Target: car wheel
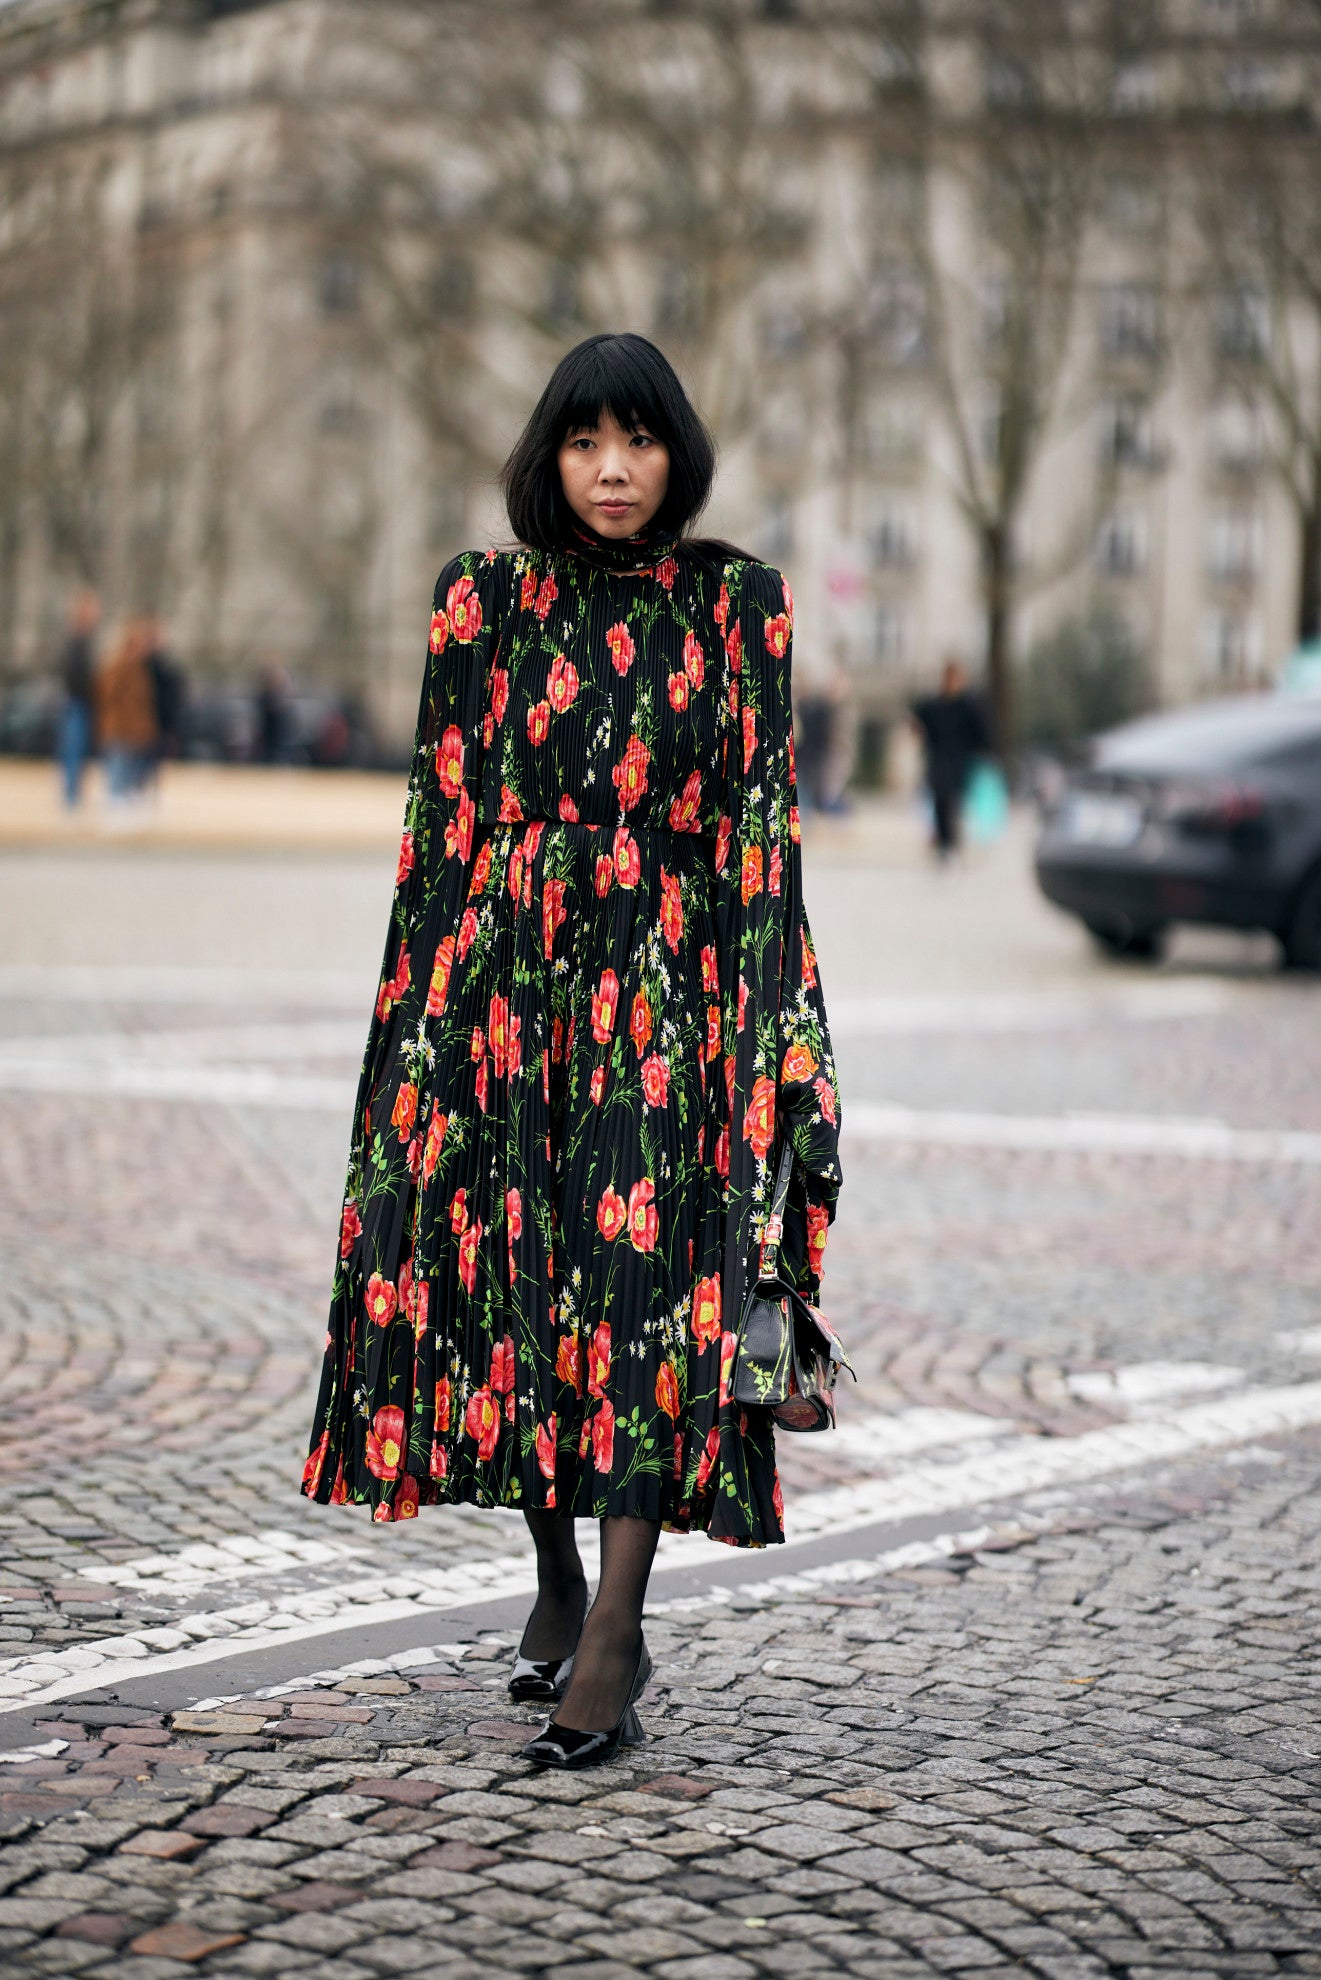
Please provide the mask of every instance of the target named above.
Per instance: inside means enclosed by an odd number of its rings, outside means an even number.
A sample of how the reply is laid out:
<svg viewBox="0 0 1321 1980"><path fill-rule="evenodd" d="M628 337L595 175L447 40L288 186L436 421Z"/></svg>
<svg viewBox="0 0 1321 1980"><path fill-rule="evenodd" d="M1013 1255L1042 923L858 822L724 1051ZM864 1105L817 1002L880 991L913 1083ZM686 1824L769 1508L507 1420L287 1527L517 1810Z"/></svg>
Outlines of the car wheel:
<svg viewBox="0 0 1321 1980"><path fill-rule="evenodd" d="M1299 894L1283 941L1286 962L1289 967L1312 971L1321 970L1321 867L1310 875Z"/></svg>
<svg viewBox="0 0 1321 1980"><path fill-rule="evenodd" d="M1085 920L1084 924L1093 941L1102 954L1113 959L1157 961L1163 956L1168 930L1161 924L1138 928L1122 922L1107 923Z"/></svg>

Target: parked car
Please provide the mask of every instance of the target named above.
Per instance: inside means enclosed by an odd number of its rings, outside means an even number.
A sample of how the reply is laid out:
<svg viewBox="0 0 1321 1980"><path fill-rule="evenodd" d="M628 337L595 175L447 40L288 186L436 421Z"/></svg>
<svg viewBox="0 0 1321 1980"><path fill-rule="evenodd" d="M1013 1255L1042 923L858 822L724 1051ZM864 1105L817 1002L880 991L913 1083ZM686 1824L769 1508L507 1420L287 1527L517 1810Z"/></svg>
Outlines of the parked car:
<svg viewBox="0 0 1321 1980"><path fill-rule="evenodd" d="M1050 901L1079 917L1102 949L1117 956L1156 957L1171 923L1202 923L1273 932L1292 966L1321 969L1321 694L1224 699L1132 721L1093 740L1085 764L1066 772L1044 807L1035 858L1038 882Z"/></svg>

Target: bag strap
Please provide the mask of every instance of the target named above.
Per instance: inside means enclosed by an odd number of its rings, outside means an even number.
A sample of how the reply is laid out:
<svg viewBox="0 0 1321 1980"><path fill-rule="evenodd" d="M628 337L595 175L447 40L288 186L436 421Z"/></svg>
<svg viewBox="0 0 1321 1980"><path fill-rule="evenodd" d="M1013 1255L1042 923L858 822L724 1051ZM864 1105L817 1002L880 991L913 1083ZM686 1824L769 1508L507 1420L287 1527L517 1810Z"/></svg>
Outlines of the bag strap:
<svg viewBox="0 0 1321 1980"><path fill-rule="evenodd" d="M779 1248L783 1232L784 1215L792 1170L793 1150L791 1141L786 1134L783 1143L771 1203L762 1243L759 1283L768 1283L777 1279Z"/></svg>

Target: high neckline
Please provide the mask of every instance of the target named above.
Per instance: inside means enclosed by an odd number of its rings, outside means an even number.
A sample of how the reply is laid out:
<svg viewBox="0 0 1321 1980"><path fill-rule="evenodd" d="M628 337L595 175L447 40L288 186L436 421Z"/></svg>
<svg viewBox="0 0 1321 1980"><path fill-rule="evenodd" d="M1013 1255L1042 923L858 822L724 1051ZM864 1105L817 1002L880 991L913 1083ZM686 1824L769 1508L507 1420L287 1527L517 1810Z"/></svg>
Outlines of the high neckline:
<svg viewBox="0 0 1321 1980"><path fill-rule="evenodd" d="M658 527L654 522L624 538L610 540L573 518L570 524L570 535L563 546L568 553L596 566L621 575L640 575L652 569L674 553L677 542L676 532L668 526Z"/></svg>

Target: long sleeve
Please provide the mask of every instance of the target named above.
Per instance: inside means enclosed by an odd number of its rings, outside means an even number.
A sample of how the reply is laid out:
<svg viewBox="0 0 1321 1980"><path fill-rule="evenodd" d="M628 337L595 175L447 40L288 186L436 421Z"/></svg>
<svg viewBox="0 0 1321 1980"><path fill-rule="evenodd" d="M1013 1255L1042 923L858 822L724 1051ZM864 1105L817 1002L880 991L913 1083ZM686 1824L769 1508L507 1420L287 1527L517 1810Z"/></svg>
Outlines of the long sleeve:
<svg viewBox="0 0 1321 1980"><path fill-rule="evenodd" d="M828 1226L834 1217L841 1177L839 1158L840 1102L823 995L803 899L799 821L792 737L792 597L779 571L754 563L742 571L730 659L730 741L726 772L731 838L724 873L724 945L730 974L726 993L726 1076L730 1092L730 1227L739 1242L759 1245L768 1203L777 1126L791 1137L796 1156L781 1251L781 1267L811 1299L818 1295ZM744 1276L726 1286L731 1298L742 1299Z"/></svg>

